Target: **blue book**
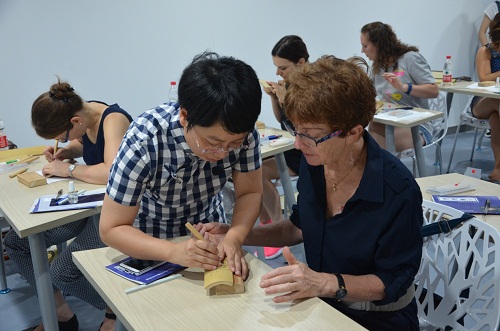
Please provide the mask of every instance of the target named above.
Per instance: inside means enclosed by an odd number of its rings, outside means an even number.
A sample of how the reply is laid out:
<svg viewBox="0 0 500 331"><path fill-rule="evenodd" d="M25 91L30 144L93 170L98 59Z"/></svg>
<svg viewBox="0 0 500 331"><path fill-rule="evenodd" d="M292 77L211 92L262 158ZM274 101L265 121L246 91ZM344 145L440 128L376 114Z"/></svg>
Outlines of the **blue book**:
<svg viewBox="0 0 500 331"><path fill-rule="evenodd" d="M128 257L124 259L112 264L104 267L109 271L115 274L138 284L142 285L146 285L157 280L168 276L181 270L185 269L185 267L180 265L167 262L160 265L156 266L152 269L140 275L135 275L126 271L120 264L124 262L128 261L132 259L132 257Z"/></svg>
<svg viewBox="0 0 500 331"><path fill-rule="evenodd" d="M472 214L500 214L500 201L499 197L495 196L468 196L446 195L432 195L433 201L456 209L465 212ZM486 201L489 200L490 204L488 210L486 210Z"/></svg>

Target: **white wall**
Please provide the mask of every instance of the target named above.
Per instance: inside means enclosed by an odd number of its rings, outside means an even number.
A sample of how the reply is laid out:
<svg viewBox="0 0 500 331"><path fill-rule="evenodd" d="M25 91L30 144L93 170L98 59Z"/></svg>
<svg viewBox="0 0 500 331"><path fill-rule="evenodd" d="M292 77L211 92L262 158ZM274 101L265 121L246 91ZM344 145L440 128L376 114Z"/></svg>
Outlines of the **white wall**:
<svg viewBox="0 0 500 331"><path fill-rule="evenodd" d="M8 137L22 147L47 143L35 135L30 123L31 104L38 95L48 90L57 75L70 82L84 99L96 99L111 103L117 102L135 117L144 111L165 101L170 81L178 79L182 70L196 54L208 49L224 55L232 55L252 65L261 78L272 80L276 78L270 54L272 47L284 34L299 34L307 44L312 60L323 54L333 54L342 58L360 54L359 30L366 23L378 20L391 24L402 41L417 46L433 68L441 69L446 54L453 57L456 75L472 75L478 28L485 6L492 1L444 0L399 1L393 0L371 1L346 1L334 0L300 1L295 0L213 1L182 0L178 1L86 0L82 1L68 0L0 0L0 117L4 120ZM276 123L271 113L269 98L264 94L261 120L271 124ZM464 103L465 98L457 96L455 100Z"/></svg>

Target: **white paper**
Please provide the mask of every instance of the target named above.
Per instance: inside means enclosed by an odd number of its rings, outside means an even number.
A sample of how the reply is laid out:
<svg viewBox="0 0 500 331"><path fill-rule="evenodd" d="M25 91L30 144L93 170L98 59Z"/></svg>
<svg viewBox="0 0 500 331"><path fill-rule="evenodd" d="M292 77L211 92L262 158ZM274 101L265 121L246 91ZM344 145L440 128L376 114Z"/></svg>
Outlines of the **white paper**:
<svg viewBox="0 0 500 331"><path fill-rule="evenodd" d="M477 82L472 84L471 84L467 86L467 88L474 89L483 89L491 92L500 93L500 88L496 88L495 85L484 87L479 86Z"/></svg>
<svg viewBox="0 0 500 331"><path fill-rule="evenodd" d="M393 116L389 114L391 112L380 113L374 116L375 118L380 119L394 121L398 122L407 121L412 121L434 115L430 112L419 112L410 110L411 114L400 117Z"/></svg>
<svg viewBox="0 0 500 331"><path fill-rule="evenodd" d="M45 195L35 200L29 212L31 213L54 212L54 211L71 210L86 209L95 208L103 205L103 200L94 201L85 203L80 203L72 204L68 203L60 205L55 205L51 206L51 202L57 195ZM80 201L82 201L81 199L85 197L89 198L101 194L101 195L105 193L105 188L101 188L94 190L88 191L83 194L78 196ZM64 196L60 197L64 199Z"/></svg>

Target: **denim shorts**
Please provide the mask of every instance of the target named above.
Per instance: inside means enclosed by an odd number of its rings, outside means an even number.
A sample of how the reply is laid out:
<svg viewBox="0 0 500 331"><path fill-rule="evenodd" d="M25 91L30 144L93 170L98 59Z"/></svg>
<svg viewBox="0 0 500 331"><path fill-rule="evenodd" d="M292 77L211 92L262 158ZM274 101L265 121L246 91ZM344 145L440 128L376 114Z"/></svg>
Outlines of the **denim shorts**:
<svg viewBox="0 0 500 331"><path fill-rule="evenodd" d="M425 143L424 146L430 144L432 141L432 135L425 127L419 126L419 130L421 135L424 139Z"/></svg>

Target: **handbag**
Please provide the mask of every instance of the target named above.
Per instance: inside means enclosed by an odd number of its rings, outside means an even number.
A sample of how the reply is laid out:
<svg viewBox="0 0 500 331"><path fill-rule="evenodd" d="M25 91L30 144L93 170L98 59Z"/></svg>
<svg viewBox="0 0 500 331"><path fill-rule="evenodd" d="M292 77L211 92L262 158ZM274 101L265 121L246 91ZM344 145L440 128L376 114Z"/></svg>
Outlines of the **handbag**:
<svg viewBox="0 0 500 331"><path fill-rule="evenodd" d="M461 217L449 220L443 220L436 222L431 223L423 226L421 230L423 238L437 234L444 233L449 233L458 226L470 219L474 217L474 216L468 213L464 213Z"/></svg>

